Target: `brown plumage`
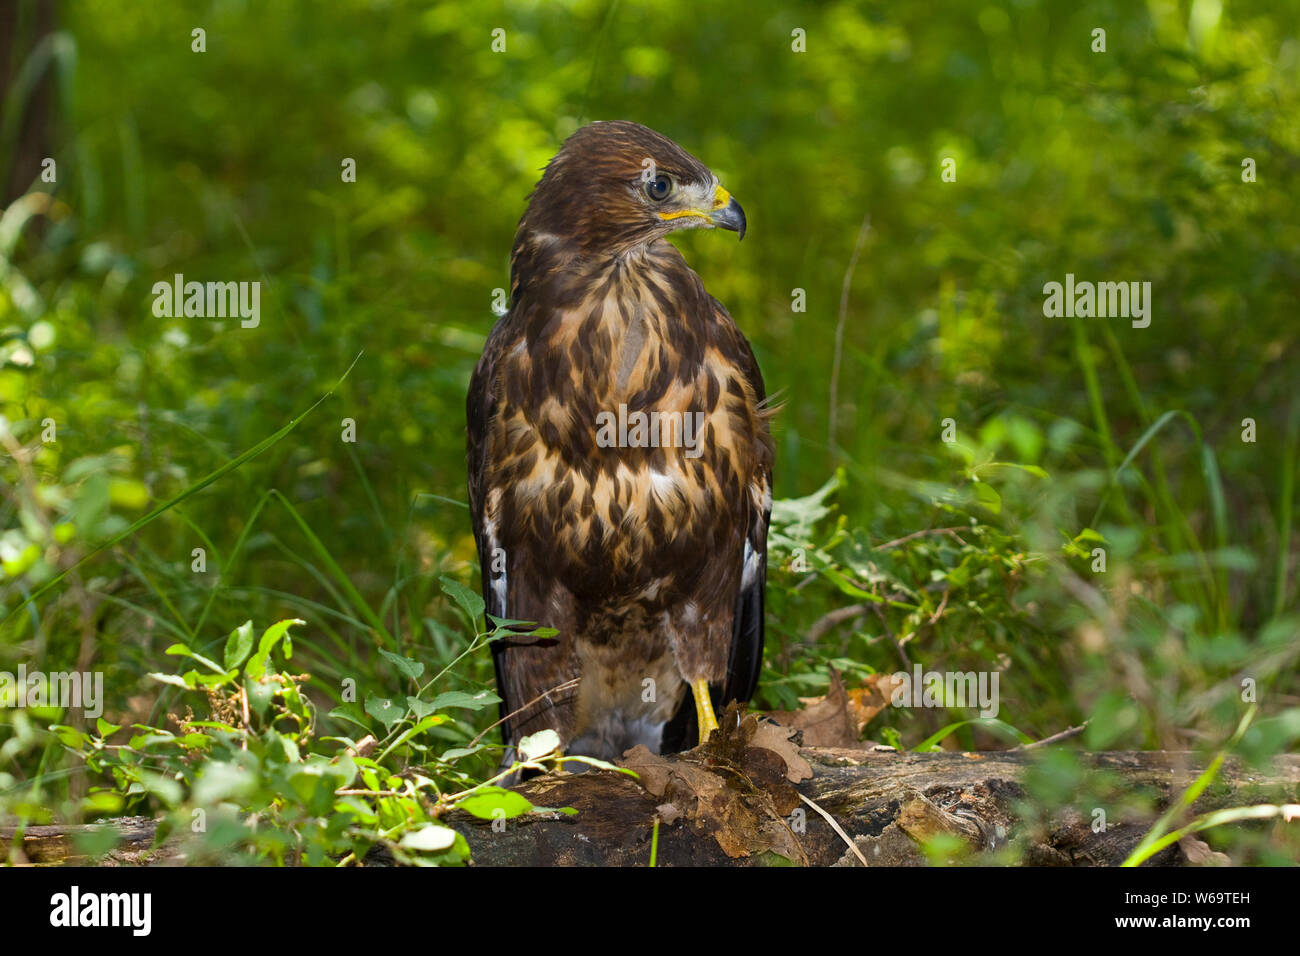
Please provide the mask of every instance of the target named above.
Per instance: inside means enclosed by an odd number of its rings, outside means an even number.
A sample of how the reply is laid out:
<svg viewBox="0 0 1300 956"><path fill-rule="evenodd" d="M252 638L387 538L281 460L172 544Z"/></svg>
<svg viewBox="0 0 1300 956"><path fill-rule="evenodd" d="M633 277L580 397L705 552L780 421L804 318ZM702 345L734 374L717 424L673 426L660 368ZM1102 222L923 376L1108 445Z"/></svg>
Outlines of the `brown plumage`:
<svg viewBox="0 0 1300 956"><path fill-rule="evenodd" d="M529 705L504 723L507 743L547 727L557 731L568 751L612 759L639 742L666 753L691 744L697 728L712 726L714 706L753 695L761 663L766 547L773 455L762 377L743 333L664 236L675 228L720 227L744 233L745 215L708 169L670 140L636 123L592 123L571 135L545 170L518 228L512 253L510 309L493 329L471 381L467 405L470 501L489 615L555 627L556 638L497 641L493 646L503 716Z"/></svg>

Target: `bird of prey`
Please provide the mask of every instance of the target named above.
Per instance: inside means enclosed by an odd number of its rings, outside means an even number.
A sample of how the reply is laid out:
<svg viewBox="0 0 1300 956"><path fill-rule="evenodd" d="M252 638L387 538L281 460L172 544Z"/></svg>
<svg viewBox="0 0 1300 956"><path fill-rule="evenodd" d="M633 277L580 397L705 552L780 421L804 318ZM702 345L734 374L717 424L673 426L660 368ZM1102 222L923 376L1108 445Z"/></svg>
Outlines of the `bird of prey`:
<svg viewBox="0 0 1300 956"><path fill-rule="evenodd" d="M725 702L751 698L759 676L763 640L766 544L774 453L763 381L749 344L733 320L665 236L681 228L718 228L745 234L745 213L709 169L665 136L636 123L592 122L573 133L546 167L518 227L512 250L509 310L494 326L472 377L467 403L469 492L488 614L557 628L555 637L501 638L492 644L508 755L522 736L549 728L558 732L565 752L612 760L639 743L660 754L705 742Z"/></svg>

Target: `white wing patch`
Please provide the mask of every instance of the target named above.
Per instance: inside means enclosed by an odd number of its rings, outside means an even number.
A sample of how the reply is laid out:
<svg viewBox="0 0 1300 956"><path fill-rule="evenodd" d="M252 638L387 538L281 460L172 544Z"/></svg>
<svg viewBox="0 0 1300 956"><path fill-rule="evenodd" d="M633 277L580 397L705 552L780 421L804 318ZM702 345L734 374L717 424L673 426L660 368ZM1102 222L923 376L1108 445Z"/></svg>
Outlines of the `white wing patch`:
<svg viewBox="0 0 1300 956"><path fill-rule="evenodd" d="M507 605L508 584L507 577L508 562L502 562L501 570L496 571L497 556L504 553L500 545L496 515L500 504L501 493L499 489L494 489L489 495L484 512L484 529L487 546L487 567L482 570L489 576L491 593L495 603L496 617L509 617Z"/></svg>
<svg viewBox="0 0 1300 956"><path fill-rule="evenodd" d="M742 588L747 588L754 584L760 568L760 556L754 550L747 537L744 544L744 554L742 584Z"/></svg>
<svg viewBox="0 0 1300 956"><path fill-rule="evenodd" d="M747 588L754 583L761 569L761 565L766 555L755 552L748 535L744 542L743 563L742 588ZM752 496L759 498L764 524L763 532L765 537L767 516L770 512L772 501L771 489L764 480L761 485L756 482L750 486Z"/></svg>

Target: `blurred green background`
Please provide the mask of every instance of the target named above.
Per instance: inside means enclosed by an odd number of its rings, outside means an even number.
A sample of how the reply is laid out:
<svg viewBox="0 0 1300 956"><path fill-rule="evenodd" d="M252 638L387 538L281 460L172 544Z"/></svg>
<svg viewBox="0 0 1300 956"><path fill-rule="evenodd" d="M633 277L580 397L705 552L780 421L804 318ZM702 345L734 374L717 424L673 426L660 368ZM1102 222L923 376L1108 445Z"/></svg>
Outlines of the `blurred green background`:
<svg viewBox="0 0 1300 956"><path fill-rule="evenodd" d="M168 668L162 650L178 639L212 649L241 621L304 617L296 662L324 701L347 675L374 689L396 681L371 646L447 663L466 643L438 577L478 587L465 494L464 396L530 189L564 137L590 119L632 119L666 133L712 168L749 214L747 239L694 231L672 239L745 331L783 411L776 419L778 498L827 494L779 507L772 559L768 662L758 704L776 708L826 691L829 665L856 679L918 661L929 668L1002 670L1002 720L1033 739L1091 719L1083 744L1098 749L1221 744L1242 715L1241 678L1255 678L1263 716L1245 740L1255 755L1293 748L1300 732L1294 528L1300 292L1300 4L1245 2L657 3L182 2L163 5L67 0L42 27L46 4L16 2L0 152L12 191L0 226L1 606L0 666L103 668L115 718L142 719L174 705L145 674ZM261 281L261 324L153 315L151 286L178 273L193 281ZM39 776L63 760L39 728L0 710L10 794L35 780L36 804L72 814L84 786L74 766L54 784ZM1076 279L1152 283L1152 323L1044 317L1043 284ZM27 601L38 589L134 521L282 428L341 379L335 393L281 440ZM911 747L970 711L883 713L867 734ZM20 170L42 88L49 99L41 150L58 162L55 184ZM490 687L486 653L456 664L447 686ZM1005 746L1000 728L967 724L942 746ZM462 741L495 718L485 710L439 731ZM341 442L342 419L355 419L357 442ZM341 181L343 159L356 159L356 183ZM193 548L206 549L207 572L192 571ZM193 29L206 30L206 52L191 51ZM57 422L57 442L41 441L43 420Z"/></svg>

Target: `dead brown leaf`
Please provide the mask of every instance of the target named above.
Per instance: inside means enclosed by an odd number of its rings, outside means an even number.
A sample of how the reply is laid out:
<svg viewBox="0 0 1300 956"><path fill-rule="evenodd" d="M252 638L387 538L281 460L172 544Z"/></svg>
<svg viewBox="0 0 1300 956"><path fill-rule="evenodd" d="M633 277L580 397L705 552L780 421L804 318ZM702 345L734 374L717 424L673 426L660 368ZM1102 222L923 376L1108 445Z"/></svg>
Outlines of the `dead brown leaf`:
<svg viewBox="0 0 1300 956"><path fill-rule="evenodd" d="M666 825L670 825L682 816L682 811L675 804L669 803L659 805L656 809L657 813L661 821Z"/></svg>
<svg viewBox="0 0 1300 956"><path fill-rule="evenodd" d="M743 714L743 709L732 703L720 722L722 727L704 746L681 755L659 756L640 745L624 754L623 766L636 772L642 786L656 802L660 818L666 825L683 818L697 832L711 835L727 855L735 858L771 851L804 864L808 860L785 817L801 802L792 783L812 777L812 769L789 739L794 732Z"/></svg>
<svg viewBox="0 0 1300 956"><path fill-rule="evenodd" d="M867 749L872 745L861 740L862 733L868 723L888 705L897 682L890 674L870 674L859 688L846 689L837 670L830 668L831 683L826 696L815 698L801 698L805 706L802 710L773 712L770 716L780 724L803 732L803 745L808 746L853 749Z"/></svg>
<svg viewBox="0 0 1300 956"><path fill-rule="evenodd" d="M1179 844L1190 866L1232 866L1232 860L1228 855L1214 850L1205 842L1194 836L1189 835L1179 839Z"/></svg>
<svg viewBox="0 0 1300 956"><path fill-rule="evenodd" d="M624 753L622 766L638 774L640 784L649 793L656 796L662 796L665 790L672 771L671 765L666 758L652 753L644 745L639 745Z"/></svg>
<svg viewBox="0 0 1300 956"><path fill-rule="evenodd" d="M777 754L785 765L785 776L792 784L813 777L812 765L799 754L798 748L791 739L797 731L793 728L783 727L775 723L764 721L757 722L757 728L749 744L753 748L759 748Z"/></svg>

